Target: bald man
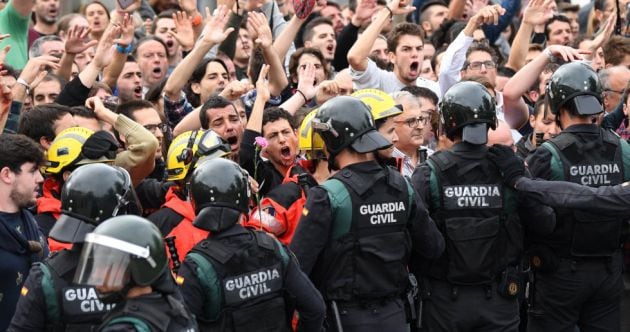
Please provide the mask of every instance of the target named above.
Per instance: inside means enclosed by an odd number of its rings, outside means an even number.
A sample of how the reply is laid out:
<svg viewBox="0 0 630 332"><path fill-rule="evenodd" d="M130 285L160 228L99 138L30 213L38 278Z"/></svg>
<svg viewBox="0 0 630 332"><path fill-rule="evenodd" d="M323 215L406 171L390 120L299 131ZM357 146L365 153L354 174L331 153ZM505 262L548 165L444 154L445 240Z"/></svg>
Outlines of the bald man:
<svg viewBox="0 0 630 332"><path fill-rule="evenodd" d="M490 129L488 133L488 140L487 145L491 146L495 144L499 144L508 146L515 150L514 140L513 138L512 131L510 127L506 122L502 120L498 120L497 126L495 130Z"/></svg>

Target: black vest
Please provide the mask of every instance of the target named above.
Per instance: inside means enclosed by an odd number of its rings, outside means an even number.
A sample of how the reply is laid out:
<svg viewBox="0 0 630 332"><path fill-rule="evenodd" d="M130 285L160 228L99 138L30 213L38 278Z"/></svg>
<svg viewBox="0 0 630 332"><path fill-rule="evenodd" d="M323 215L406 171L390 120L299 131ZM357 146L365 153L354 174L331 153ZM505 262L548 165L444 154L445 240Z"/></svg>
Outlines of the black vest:
<svg viewBox="0 0 630 332"><path fill-rule="evenodd" d="M99 330L105 329L108 325L123 324L134 326L138 331L142 331L141 327L147 327L154 332L190 332L197 331L197 324L193 317L186 309L183 301L178 299L171 295L163 294L154 292L149 294L134 298L128 299L121 303L106 316L105 321Z"/></svg>
<svg viewBox="0 0 630 332"><path fill-rule="evenodd" d="M608 130L599 129L599 134L562 132L559 136L541 145L552 152L551 168L552 172L552 180L563 180L593 187L606 186L612 186L624 182L624 164L620 138ZM557 216L557 227L551 235L532 239L532 243L543 243L551 245L555 252L562 257L608 257L621 248L621 233L623 220L590 213L583 210L574 210L558 208L556 212Z"/></svg>
<svg viewBox="0 0 630 332"><path fill-rule="evenodd" d="M499 273L508 267L516 265L522 250L522 228L516 212L516 196L505 187L499 170L485 156L488 150L484 145L476 149L463 152L442 151L434 153L427 162L435 178L431 175L430 207L431 215L444 236L446 243L446 249L442 257L435 262L430 269L429 274L432 278L446 280L455 285L486 285L495 281Z"/></svg>
<svg viewBox="0 0 630 332"><path fill-rule="evenodd" d="M398 297L404 293L408 284L408 266L412 243L407 229L412 207L413 196L404 177L394 170L387 167L380 172L366 174L353 171L353 168L345 168L332 177L341 182L349 197L352 206L335 206L336 197L331 200L331 206L333 210L332 235L322 257L321 271L314 271L313 279L326 300L357 301L367 301ZM339 191L332 194L329 188L329 195L340 195Z"/></svg>
<svg viewBox="0 0 630 332"><path fill-rule="evenodd" d="M201 242L194 247L192 251L200 254L209 261L216 274L221 289L210 290L222 295L219 303L213 303L214 306L219 305L221 310L217 320L207 317L202 317L202 321L211 321L211 326L204 327L204 330L237 331L290 331L290 316L287 312L284 289L285 275L288 256L284 259L281 245L266 233L246 229L235 235L216 234ZM205 278L198 274L197 278Z"/></svg>
<svg viewBox="0 0 630 332"><path fill-rule="evenodd" d="M96 288L89 286L80 286L73 283L74 274L80 257L80 251L62 250L54 254L43 263L42 269L48 268L50 279L44 274L42 282L42 290L45 296L44 300L47 308L47 331L94 331L101 323L103 318L114 306L100 302ZM58 316L54 317L51 309L56 303ZM48 296L54 294L56 296Z"/></svg>

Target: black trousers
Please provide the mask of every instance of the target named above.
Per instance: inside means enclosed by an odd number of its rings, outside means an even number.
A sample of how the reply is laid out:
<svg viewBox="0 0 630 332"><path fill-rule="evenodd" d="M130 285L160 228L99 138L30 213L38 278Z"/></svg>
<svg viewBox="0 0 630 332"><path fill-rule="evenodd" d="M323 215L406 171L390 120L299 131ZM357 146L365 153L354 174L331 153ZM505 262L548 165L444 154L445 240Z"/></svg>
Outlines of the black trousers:
<svg viewBox="0 0 630 332"><path fill-rule="evenodd" d="M454 286L446 281L428 280L429 297L424 301L423 320L423 331L431 332L438 331L456 331L460 332L469 331L517 331L519 323L519 307L517 299L508 299L503 297L496 292L496 283L490 288L479 286Z"/></svg>
<svg viewBox="0 0 630 332"><path fill-rule="evenodd" d="M535 273L533 301L528 314L528 331L537 332L544 331L563 332L561 331L574 332L576 324L581 332L601 331L614 332L620 331L620 303L623 292L622 269L622 259L621 254L616 254L610 259L561 259L557 271L551 274Z"/></svg>
<svg viewBox="0 0 630 332"><path fill-rule="evenodd" d="M344 332L372 332L409 332L409 324L407 323L405 307L402 300L396 299L378 303L363 304L353 303L337 303L339 314ZM330 309L327 320L328 331L337 331Z"/></svg>

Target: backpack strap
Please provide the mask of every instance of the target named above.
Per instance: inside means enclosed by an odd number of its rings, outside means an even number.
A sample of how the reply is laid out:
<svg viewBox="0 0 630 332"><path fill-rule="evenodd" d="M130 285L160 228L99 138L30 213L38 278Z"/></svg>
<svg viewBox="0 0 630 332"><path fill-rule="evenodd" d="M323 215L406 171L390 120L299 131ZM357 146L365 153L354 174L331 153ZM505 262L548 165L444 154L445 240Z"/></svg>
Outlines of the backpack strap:
<svg viewBox="0 0 630 332"><path fill-rule="evenodd" d="M429 194L431 198L431 206L435 209L439 208L439 207L443 206L439 180L437 176L438 172L438 166L434 163L432 159L428 159L426 162L429 167L430 171L429 180Z"/></svg>
<svg viewBox="0 0 630 332"><path fill-rule="evenodd" d="M552 155L551 159L550 164L552 175L551 180L556 181L560 181L565 180L564 166L558 149L555 145L548 141L545 141L541 146L548 150Z"/></svg>
<svg viewBox="0 0 630 332"><path fill-rule="evenodd" d="M334 240L349 232L352 224L352 203L350 195L346 187L339 179L331 178L321 185L328 193L331 206L333 219L334 221L332 233L332 239Z"/></svg>
<svg viewBox="0 0 630 332"><path fill-rule="evenodd" d="M42 290L44 295L44 300L46 304L46 311L47 317L53 324L60 321L61 317L60 308L56 294L55 284L50 270L48 266L42 262L38 262L34 264L37 264L41 270L43 274L41 281Z"/></svg>
<svg viewBox="0 0 630 332"><path fill-rule="evenodd" d="M139 318L127 316L125 317L121 317L115 318L108 322L106 326L109 326L117 324L128 324L133 325L134 329L138 332L152 332L152 331L148 324L141 319Z"/></svg>
<svg viewBox="0 0 630 332"><path fill-rule="evenodd" d="M190 252L186 257L192 259L197 264L196 275L205 293L204 310L208 315L207 319L214 320L219 318L221 311L221 305L222 301L221 298L220 283L215 269L209 261L199 253L195 252Z"/></svg>

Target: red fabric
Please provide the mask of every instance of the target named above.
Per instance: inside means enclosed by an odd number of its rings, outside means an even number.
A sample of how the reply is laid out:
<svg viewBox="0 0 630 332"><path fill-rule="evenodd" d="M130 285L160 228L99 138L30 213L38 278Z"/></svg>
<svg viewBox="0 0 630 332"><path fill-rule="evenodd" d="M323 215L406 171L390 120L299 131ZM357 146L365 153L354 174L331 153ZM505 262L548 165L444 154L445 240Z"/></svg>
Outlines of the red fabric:
<svg viewBox="0 0 630 332"><path fill-rule="evenodd" d="M47 178L42 185L42 196L37 199L37 214L46 213L51 213L57 220L61 214L61 201L57 198L60 194L60 187L59 183L55 180L51 178Z"/></svg>
<svg viewBox="0 0 630 332"><path fill-rule="evenodd" d="M252 210L248 219L245 223L246 226L257 229L261 229L275 236L281 242L286 245L290 244L303 210L306 200L303 190L301 190L301 197L296 200L286 209L274 200L268 197L261 199L260 204L261 211L260 213L257 206ZM298 183L298 174L292 174L292 166L287 172L283 180L283 184L290 182Z"/></svg>
<svg viewBox="0 0 630 332"><path fill-rule="evenodd" d="M166 202L163 206L171 209L183 217L177 226L173 228L166 238L175 236L175 247L176 247L180 262L181 262L189 251L198 243L208 237L209 232L199 228L195 227L192 223L195 217L194 210L190 202L181 200L174 191L177 187L170 187L165 197L166 198ZM169 264L172 269L173 267L173 262L167 246L167 253L169 257Z"/></svg>

